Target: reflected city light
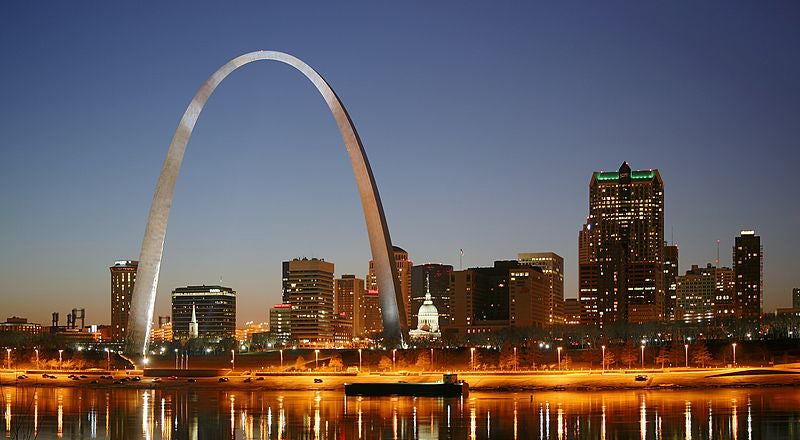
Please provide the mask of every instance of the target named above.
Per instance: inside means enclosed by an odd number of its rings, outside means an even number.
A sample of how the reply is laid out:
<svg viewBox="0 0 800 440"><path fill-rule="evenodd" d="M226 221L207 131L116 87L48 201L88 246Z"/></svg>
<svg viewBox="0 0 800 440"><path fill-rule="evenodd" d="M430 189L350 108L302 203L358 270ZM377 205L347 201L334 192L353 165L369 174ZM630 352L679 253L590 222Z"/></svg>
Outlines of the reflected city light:
<svg viewBox="0 0 800 440"><path fill-rule="evenodd" d="M691 402L686 400L685 405L685 440L692 440L692 435L691 428L692 430L691 409Z"/></svg>
<svg viewBox="0 0 800 440"><path fill-rule="evenodd" d="M3 420L8 438L132 438L168 440L175 438L197 439L211 433L222 433L221 437L233 439L284 439L289 438L324 439L355 438L364 439L387 437L402 439L477 438L504 439L537 438L551 440L632 438L637 430L641 439L683 438L688 439L729 438L738 439L738 402L746 401L747 440L766 437L758 431L761 421L782 413L786 423L769 425L778 432L768 438L791 438L792 421L800 417L800 393L769 390L715 390L714 396L702 391L629 391L582 393L570 392L541 392L522 400L516 394L475 392L461 403L462 399L397 397L387 398L354 397L345 399L337 391L289 392L281 395L268 391L220 393L209 390L152 390L115 389L108 391L72 388L27 393L17 388L3 391ZM104 396L106 433L98 432L101 414L98 409ZM32 433L26 437L16 434L25 425Z"/></svg>
<svg viewBox="0 0 800 440"><path fill-rule="evenodd" d="M647 423L646 404L644 395L641 396L640 415L640 439L645 440L647 435Z"/></svg>
<svg viewBox="0 0 800 440"><path fill-rule="evenodd" d="M63 396L59 393L57 396L57 437L63 437Z"/></svg>

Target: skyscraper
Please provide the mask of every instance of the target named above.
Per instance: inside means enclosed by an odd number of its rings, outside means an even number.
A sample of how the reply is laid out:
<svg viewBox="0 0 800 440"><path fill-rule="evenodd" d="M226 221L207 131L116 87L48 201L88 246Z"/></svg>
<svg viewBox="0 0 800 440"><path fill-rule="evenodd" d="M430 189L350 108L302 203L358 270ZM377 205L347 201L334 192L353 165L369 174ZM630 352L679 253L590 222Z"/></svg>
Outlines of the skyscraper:
<svg viewBox="0 0 800 440"><path fill-rule="evenodd" d="M334 286L335 294L334 302L337 319L349 321L349 327L351 330L350 338L358 335L358 330L361 326L361 317L360 310L365 288L363 279L357 278L353 275L343 275L335 280Z"/></svg>
<svg viewBox="0 0 800 440"><path fill-rule="evenodd" d="M291 338L295 343L305 346L321 346L333 343L334 295L333 282L334 264L317 258L303 258L284 262L284 275L283 288L284 294L288 294L288 301L291 306Z"/></svg>
<svg viewBox="0 0 800 440"><path fill-rule="evenodd" d="M113 342L124 342L128 325L128 317L130 312L131 298L135 282L138 265L138 261L124 260L119 261L115 261L114 265L110 267L111 279L111 333Z"/></svg>
<svg viewBox="0 0 800 440"><path fill-rule="evenodd" d="M656 321L662 319L664 311L663 243L664 233L664 193L663 182L658 170L633 171L625 161L617 172L594 172L589 185L589 217L579 237L579 258L582 254L586 262L579 264L579 276L580 300L589 323L640 322Z"/></svg>
<svg viewBox="0 0 800 440"><path fill-rule="evenodd" d="M383 330L382 315L380 305L380 299L377 291L373 290L364 290L362 299L359 303L359 315L360 328L354 330L357 336L367 338L379 338Z"/></svg>
<svg viewBox="0 0 800 440"><path fill-rule="evenodd" d="M522 264L535 266L541 268L546 280L548 290L548 294L546 299L547 305L547 324L564 324L564 296L563 292L564 276L564 267L563 258L557 254L552 252L541 252L539 253L518 253L518 261Z"/></svg>
<svg viewBox="0 0 800 440"><path fill-rule="evenodd" d="M718 319L723 319L735 316L735 274L732 268L726 267L718 267L715 272L716 278L716 292L714 302L714 316Z"/></svg>
<svg viewBox="0 0 800 440"><path fill-rule="evenodd" d="M541 328L551 324L549 315L551 294L550 279L539 266L527 265L521 265L510 270L508 281L509 309L509 324L513 327L528 327Z"/></svg>
<svg viewBox="0 0 800 440"><path fill-rule="evenodd" d="M509 323L510 311L510 283L511 273L518 269L525 270L536 270L542 279L540 304L538 305L546 317L548 305L544 299L546 294L543 274L540 269L522 265L516 261L495 261L493 267L472 268L451 272L448 290L451 317L448 329L442 328L444 334L448 330L462 334L478 331L477 326L484 329L508 327ZM521 278L514 295L532 295L537 294L524 285ZM521 320L526 318L520 318L516 325L524 326L536 324L526 323Z"/></svg>
<svg viewBox="0 0 800 440"><path fill-rule="evenodd" d="M447 292L449 286L450 274L453 270L452 265L447 265L435 263L425 263L427 264L418 265L411 267L411 309L412 313L411 320L411 328L418 328L418 322L417 313L425 301L426 291L429 289L433 303L438 311L438 322L440 326L445 327L449 326L450 314L449 310L450 304L450 299Z"/></svg>
<svg viewBox="0 0 800 440"><path fill-rule="evenodd" d="M695 265L684 275L676 277L676 295L675 320L687 323L699 323L710 322L714 317L715 297L717 293L717 283L716 268L709 264L704 268Z"/></svg>
<svg viewBox="0 0 800 440"><path fill-rule="evenodd" d="M271 307L269 313L269 332L271 336L275 338L276 344L283 345L288 345L291 338L291 305L287 303L282 303L280 304L276 304Z"/></svg>
<svg viewBox="0 0 800 440"><path fill-rule="evenodd" d="M761 313L763 286L763 252L759 236L752 230L742 230L740 236L735 238L735 243L733 249L733 268L735 273L736 299L737 316L743 318L759 318Z"/></svg>
<svg viewBox="0 0 800 440"><path fill-rule="evenodd" d="M414 263L409 260L409 254L403 249L397 246L393 246L394 255L400 287L408 321L409 327L411 323L411 269ZM367 278L367 287L370 292L378 292L377 279L373 260L370 260ZM381 322L381 331L383 331L383 326Z"/></svg>
<svg viewBox="0 0 800 440"><path fill-rule="evenodd" d="M679 251L678 246L672 245L664 245L664 260L663 271L665 292L664 299L664 320L675 321L675 309L677 297L676 292L677 287L676 280L679 270Z"/></svg>
<svg viewBox="0 0 800 440"><path fill-rule="evenodd" d="M202 285L177 288L172 292L172 311L173 339L178 340L197 337L213 339L234 338L236 328L236 293L232 288L216 285ZM193 319L196 323L196 328L192 323Z"/></svg>

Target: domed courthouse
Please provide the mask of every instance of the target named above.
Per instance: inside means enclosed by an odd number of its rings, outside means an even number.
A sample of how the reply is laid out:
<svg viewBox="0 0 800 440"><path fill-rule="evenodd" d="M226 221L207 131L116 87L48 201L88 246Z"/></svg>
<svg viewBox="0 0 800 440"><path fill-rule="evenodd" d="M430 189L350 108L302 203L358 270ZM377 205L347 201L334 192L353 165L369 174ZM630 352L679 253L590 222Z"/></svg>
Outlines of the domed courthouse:
<svg viewBox="0 0 800 440"><path fill-rule="evenodd" d="M411 339L437 339L441 337L439 326L439 313L437 308L434 304L430 292L429 278L426 281L426 293L424 301L420 307L418 313L418 324L417 328L409 332Z"/></svg>

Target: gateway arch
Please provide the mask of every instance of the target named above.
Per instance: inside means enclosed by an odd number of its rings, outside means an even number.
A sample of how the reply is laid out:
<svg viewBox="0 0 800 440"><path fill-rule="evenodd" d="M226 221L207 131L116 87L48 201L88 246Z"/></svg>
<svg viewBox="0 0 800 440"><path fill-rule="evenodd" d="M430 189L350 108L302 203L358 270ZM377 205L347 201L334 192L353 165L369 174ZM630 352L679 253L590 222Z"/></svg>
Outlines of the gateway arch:
<svg viewBox="0 0 800 440"><path fill-rule="evenodd" d="M158 180L150 211L142 245L131 304L125 350L129 354L147 354L166 230L176 182L186 147L198 118L205 104L218 85L229 75L240 67L256 61L277 61L290 65L305 75L313 84L325 100L337 124L351 162L363 208L371 250L375 266L384 326L384 336L394 344L404 344L408 330L404 307L397 307L403 302L389 232L376 183L360 138L343 104L328 83L311 67L296 57L278 51L255 51L234 58L213 73L199 89L183 115L172 140Z"/></svg>

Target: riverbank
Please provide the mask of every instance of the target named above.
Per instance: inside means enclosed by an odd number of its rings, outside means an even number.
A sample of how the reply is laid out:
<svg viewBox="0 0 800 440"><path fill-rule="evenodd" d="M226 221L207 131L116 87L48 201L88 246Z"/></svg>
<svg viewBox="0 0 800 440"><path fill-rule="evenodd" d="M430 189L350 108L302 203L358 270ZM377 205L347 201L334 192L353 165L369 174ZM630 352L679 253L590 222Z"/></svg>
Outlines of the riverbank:
<svg viewBox="0 0 800 440"><path fill-rule="evenodd" d="M800 386L800 365L794 364L768 368L680 369L667 370L593 371L536 372L460 372L459 378L468 382L472 391L584 391L638 389L667 389L748 387ZM322 390L331 391L342 390L345 383L371 382L384 383L403 381L411 383L439 381L442 373L401 373L341 374L316 373L239 375L229 373L223 376L188 378L163 377L159 378L144 377L141 371L113 372L113 379L101 378L96 374L75 380L60 372L50 372L56 378L44 378L39 374L29 374L27 379L17 379L23 372L0 372L0 380L3 386L118 388L170 389L175 388L258 390ZM126 381L118 382L121 378L130 378ZM141 379L133 380L137 376Z"/></svg>

